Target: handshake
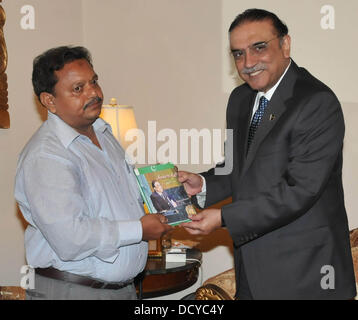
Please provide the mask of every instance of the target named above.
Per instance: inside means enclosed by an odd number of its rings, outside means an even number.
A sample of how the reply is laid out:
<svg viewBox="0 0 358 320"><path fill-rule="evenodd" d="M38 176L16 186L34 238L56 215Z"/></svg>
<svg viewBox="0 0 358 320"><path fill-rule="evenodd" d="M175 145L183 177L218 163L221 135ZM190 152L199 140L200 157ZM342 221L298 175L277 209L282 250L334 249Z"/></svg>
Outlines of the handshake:
<svg viewBox="0 0 358 320"><path fill-rule="evenodd" d="M216 229L220 228L222 224L221 209L206 209L191 217L192 221L183 223L180 225L188 232L193 235L205 235L210 233ZM173 229L173 227L167 224L167 218L160 214L150 214L142 217L141 220L143 232L143 240L153 240L158 238ZM202 192L203 183L203 179L200 175L184 171L178 171L178 179L183 185L187 193L190 197Z"/></svg>

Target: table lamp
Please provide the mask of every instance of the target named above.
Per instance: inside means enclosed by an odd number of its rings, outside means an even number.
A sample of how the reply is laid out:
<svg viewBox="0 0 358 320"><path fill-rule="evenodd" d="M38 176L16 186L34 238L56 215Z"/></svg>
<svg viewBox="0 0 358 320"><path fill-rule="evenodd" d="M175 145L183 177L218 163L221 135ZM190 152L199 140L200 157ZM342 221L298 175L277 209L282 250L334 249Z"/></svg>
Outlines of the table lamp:
<svg viewBox="0 0 358 320"><path fill-rule="evenodd" d="M103 105L100 117L111 125L113 134L120 143L125 150L132 141L126 141L125 138L127 131L131 129L136 129L137 127L134 111L132 106L124 105L118 105L116 98L111 98L109 105Z"/></svg>

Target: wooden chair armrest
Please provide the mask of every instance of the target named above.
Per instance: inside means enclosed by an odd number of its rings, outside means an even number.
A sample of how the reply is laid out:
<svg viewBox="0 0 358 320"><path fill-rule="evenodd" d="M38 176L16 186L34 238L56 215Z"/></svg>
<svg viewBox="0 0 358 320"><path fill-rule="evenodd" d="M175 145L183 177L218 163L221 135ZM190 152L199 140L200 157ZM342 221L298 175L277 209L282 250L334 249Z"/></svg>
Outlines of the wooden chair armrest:
<svg viewBox="0 0 358 320"><path fill-rule="evenodd" d="M214 284L209 283L200 287L196 290L195 299L198 300L234 300L233 297L232 297L221 288L218 286Z"/></svg>

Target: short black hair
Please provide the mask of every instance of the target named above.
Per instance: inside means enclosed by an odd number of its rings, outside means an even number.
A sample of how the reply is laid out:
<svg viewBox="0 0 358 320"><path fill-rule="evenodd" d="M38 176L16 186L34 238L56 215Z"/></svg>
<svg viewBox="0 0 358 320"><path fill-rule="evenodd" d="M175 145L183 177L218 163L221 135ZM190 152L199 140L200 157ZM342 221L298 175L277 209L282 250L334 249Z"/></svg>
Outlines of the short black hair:
<svg viewBox="0 0 358 320"><path fill-rule="evenodd" d="M74 47L68 46L62 46L53 48L46 51L34 59L33 63L32 82L35 93L40 100L40 93L45 92L55 95L54 88L58 80L54 72L61 70L64 66L66 64L76 60L83 59L87 60L92 67L92 60L90 52L86 48L79 46Z"/></svg>
<svg viewBox="0 0 358 320"><path fill-rule="evenodd" d="M252 8L246 10L242 13L237 16L230 26L229 33L238 26L246 22L250 22L267 20L271 21L277 33L277 36L281 38L288 34L288 29L287 25L278 18L274 13L261 9Z"/></svg>
<svg viewBox="0 0 358 320"><path fill-rule="evenodd" d="M153 180L152 183L152 187L155 188L155 183L160 181L156 180Z"/></svg>

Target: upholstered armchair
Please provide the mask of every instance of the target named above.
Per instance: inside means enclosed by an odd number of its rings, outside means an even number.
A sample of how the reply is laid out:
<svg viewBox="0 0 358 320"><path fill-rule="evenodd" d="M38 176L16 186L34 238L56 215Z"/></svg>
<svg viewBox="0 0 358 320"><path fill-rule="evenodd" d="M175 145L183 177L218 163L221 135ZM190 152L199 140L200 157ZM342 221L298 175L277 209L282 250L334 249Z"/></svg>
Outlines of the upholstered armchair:
<svg viewBox="0 0 358 320"><path fill-rule="evenodd" d="M234 300L235 290L236 292L235 278L235 274L234 269L230 269L206 280L196 291L196 300ZM355 276L356 280L357 290L358 292L358 227L350 232L350 238L352 254L353 259ZM358 296L355 298L358 299Z"/></svg>

